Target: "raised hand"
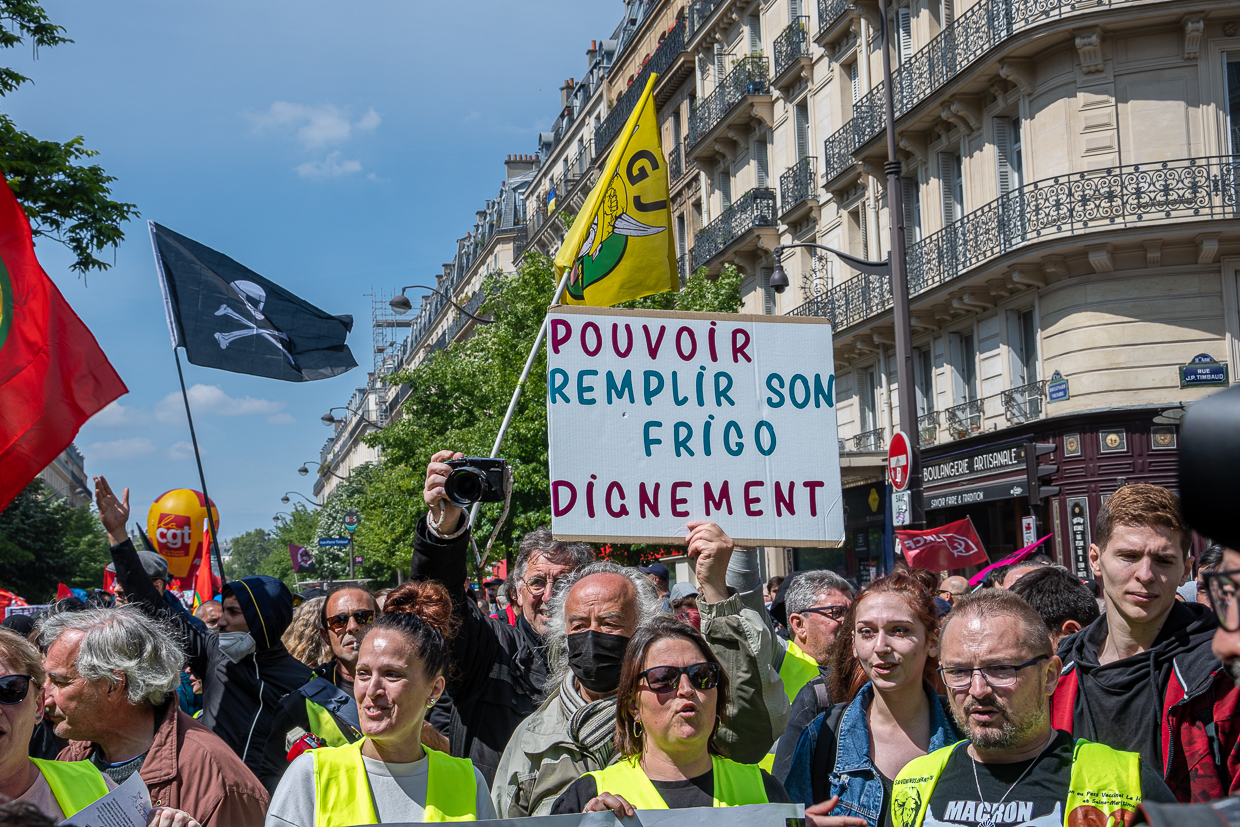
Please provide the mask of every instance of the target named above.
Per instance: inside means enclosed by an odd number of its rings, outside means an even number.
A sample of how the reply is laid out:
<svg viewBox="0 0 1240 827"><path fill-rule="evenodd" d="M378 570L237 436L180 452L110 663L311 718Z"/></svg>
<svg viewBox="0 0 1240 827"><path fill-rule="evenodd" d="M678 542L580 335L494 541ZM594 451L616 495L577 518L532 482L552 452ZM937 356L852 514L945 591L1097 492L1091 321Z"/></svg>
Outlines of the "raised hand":
<svg viewBox="0 0 1240 827"><path fill-rule="evenodd" d="M444 486L448 475L452 472L452 468L445 463L451 459L460 459L464 457L463 453L444 450L433 455L427 467L423 498L432 511L431 522L438 527L439 533L450 533L455 530L463 511L448 500Z"/></svg>
<svg viewBox="0 0 1240 827"><path fill-rule="evenodd" d="M120 499L118 499L105 478L101 476L94 476L95 494L100 520L108 535L110 544L114 546L129 538L125 527L130 514L129 489L125 488Z"/></svg>
<svg viewBox="0 0 1240 827"><path fill-rule="evenodd" d="M726 572L734 547L734 541L714 522L691 522L687 524L689 529L687 555L694 564L702 597L709 603L717 603L727 599Z"/></svg>

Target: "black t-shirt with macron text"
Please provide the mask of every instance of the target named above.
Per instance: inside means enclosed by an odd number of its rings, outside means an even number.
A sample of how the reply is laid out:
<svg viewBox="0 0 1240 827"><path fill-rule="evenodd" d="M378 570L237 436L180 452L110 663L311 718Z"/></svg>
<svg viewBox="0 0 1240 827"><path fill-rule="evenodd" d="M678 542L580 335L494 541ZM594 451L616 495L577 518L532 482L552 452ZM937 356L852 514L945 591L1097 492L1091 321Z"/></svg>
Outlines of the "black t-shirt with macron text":
<svg viewBox="0 0 1240 827"><path fill-rule="evenodd" d="M1069 733L1057 730L1054 740L1041 755L1029 761L1004 764L974 763L965 744L954 750L931 796L922 827L976 827L983 824L1005 827L1061 827L1065 822L1063 810L1068 792L1075 741ZM1142 798L1154 802L1174 802L1174 797L1157 772L1142 760L1141 769ZM896 825L906 823L896 813Z"/></svg>

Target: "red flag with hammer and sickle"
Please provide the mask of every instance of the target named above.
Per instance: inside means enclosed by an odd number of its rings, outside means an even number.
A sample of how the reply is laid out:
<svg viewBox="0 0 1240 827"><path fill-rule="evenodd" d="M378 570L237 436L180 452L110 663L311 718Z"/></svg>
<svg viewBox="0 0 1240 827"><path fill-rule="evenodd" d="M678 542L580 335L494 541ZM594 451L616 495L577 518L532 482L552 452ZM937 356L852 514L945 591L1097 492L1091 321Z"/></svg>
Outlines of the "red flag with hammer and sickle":
<svg viewBox="0 0 1240 827"><path fill-rule="evenodd" d="M936 528L923 531L899 530L895 532L901 551L910 567L932 571L955 570L989 562L989 559L969 517L961 520Z"/></svg>

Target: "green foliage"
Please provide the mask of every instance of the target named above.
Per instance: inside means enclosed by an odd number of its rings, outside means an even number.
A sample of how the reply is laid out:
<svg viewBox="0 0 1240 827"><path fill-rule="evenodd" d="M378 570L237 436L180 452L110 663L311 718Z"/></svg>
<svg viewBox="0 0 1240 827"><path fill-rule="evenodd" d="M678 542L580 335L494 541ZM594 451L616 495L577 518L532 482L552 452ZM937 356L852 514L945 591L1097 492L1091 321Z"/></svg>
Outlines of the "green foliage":
<svg viewBox="0 0 1240 827"><path fill-rule="evenodd" d="M300 504L292 506L291 517L282 517L271 531L256 529L231 539L231 555L225 562L225 571L229 580L255 575L269 575L283 580L292 588L295 584L288 548L289 542L317 550L315 533L318 521L317 513ZM313 579L317 575L307 575Z"/></svg>
<svg viewBox="0 0 1240 827"><path fill-rule="evenodd" d="M77 162L98 154L84 147L81 135L65 143L41 140L17 128L7 115L0 114L0 169L28 216L34 234L64 243L76 257L70 268L80 273L108 269L111 265L95 256L109 246L115 249L124 237L121 224L138 216L137 205L111 200L111 185L116 179L97 165L83 165ZM0 0L0 48L12 48L28 43L35 49L73 42L62 35L65 29L50 22L40 3L19 0ZM0 66L0 97L17 89L31 79L10 68Z"/></svg>
<svg viewBox="0 0 1240 827"><path fill-rule="evenodd" d="M337 486L317 513L316 531L312 542L306 544L315 560L319 578L344 579L349 577L348 547L318 547L318 539L349 537L351 533L344 527L344 515L351 510L363 515L361 523L352 534L354 542L353 553L363 555L363 564L353 572L357 578L368 578L384 583L395 581L395 568L400 565L383 544L376 542L371 519L365 507L372 481L378 472L377 465L366 463L357 468ZM403 566L408 569L408 555Z"/></svg>
<svg viewBox="0 0 1240 827"><path fill-rule="evenodd" d="M33 604L53 601L59 583L86 589L101 587L104 566L111 562L108 543L101 524L89 505L72 509L64 499L56 498L42 480L36 479L0 513L0 587L13 591Z"/></svg>
<svg viewBox="0 0 1240 827"><path fill-rule="evenodd" d="M365 439L383 449L385 460L370 477L362 504L363 521L358 540L365 529L368 545L381 549L394 566L408 566L416 524L427 509L420 496L427 462L436 451L451 449L472 456L488 456L506 408L555 290L554 270L550 258L529 253L517 274L496 277L489 286L495 291L483 306L494 315L495 324L479 327L473 337L434 354L410 372L391 376L390 381L410 385L403 418ZM515 470L511 513L487 562L503 559L526 532L551 523L546 422L546 348L537 356L500 453ZM741 304L739 271L729 265L718 279L707 279L704 267L690 277L683 290L639 299L624 306L685 311L737 312ZM481 553L502 508L497 504L481 508L475 537ZM622 561L652 553L654 549L613 547L608 555Z"/></svg>
<svg viewBox="0 0 1240 827"><path fill-rule="evenodd" d="M224 563L226 580L233 580L259 573L259 566L272 552L273 545L269 533L262 529L254 529L231 539L230 543L231 553Z"/></svg>

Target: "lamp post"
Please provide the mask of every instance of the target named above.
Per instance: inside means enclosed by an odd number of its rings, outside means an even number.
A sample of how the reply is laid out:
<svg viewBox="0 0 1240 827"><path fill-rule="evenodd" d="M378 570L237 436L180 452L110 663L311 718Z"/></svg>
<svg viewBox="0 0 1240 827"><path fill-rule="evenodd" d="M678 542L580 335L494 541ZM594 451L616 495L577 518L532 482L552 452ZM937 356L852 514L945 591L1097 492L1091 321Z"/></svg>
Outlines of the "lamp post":
<svg viewBox="0 0 1240 827"><path fill-rule="evenodd" d="M335 418L332 412L338 410L345 410L357 417L374 428L380 431L384 427L347 406L336 406L331 408L321 417L321 421L327 426L332 426L343 422L345 420Z"/></svg>
<svg viewBox="0 0 1240 827"><path fill-rule="evenodd" d="M286 505L290 503L290 495L295 495L300 497L312 506L316 508L320 507L318 503L310 499L299 492L291 491L285 493L281 498L281 502Z"/></svg>
<svg viewBox="0 0 1240 827"><path fill-rule="evenodd" d="M278 523L280 518L282 514L292 519L293 515L288 512L278 511L273 517L273 522Z"/></svg>
<svg viewBox="0 0 1240 827"><path fill-rule="evenodd" d="M402 315L408 313L413 308L410 299L404 294L407 289L425 289L437 294L466 316L480 324L493 324L493 320L484 319L476 316L463 308L445 293L434 287L423 285L409 285L402 288L399 295L390 300L389 305L394 312Z"/></svg>
<svg viewBox="0 0 1240 827"><path fill-rule="evenodd" d="M347 480L347 477L342 476L332 471L320 462L314 461L306 461L297 469L297 473L303 477L309 474L308 464L314 464L320 466L320 472L330 474L340 480Z"/></svg>

